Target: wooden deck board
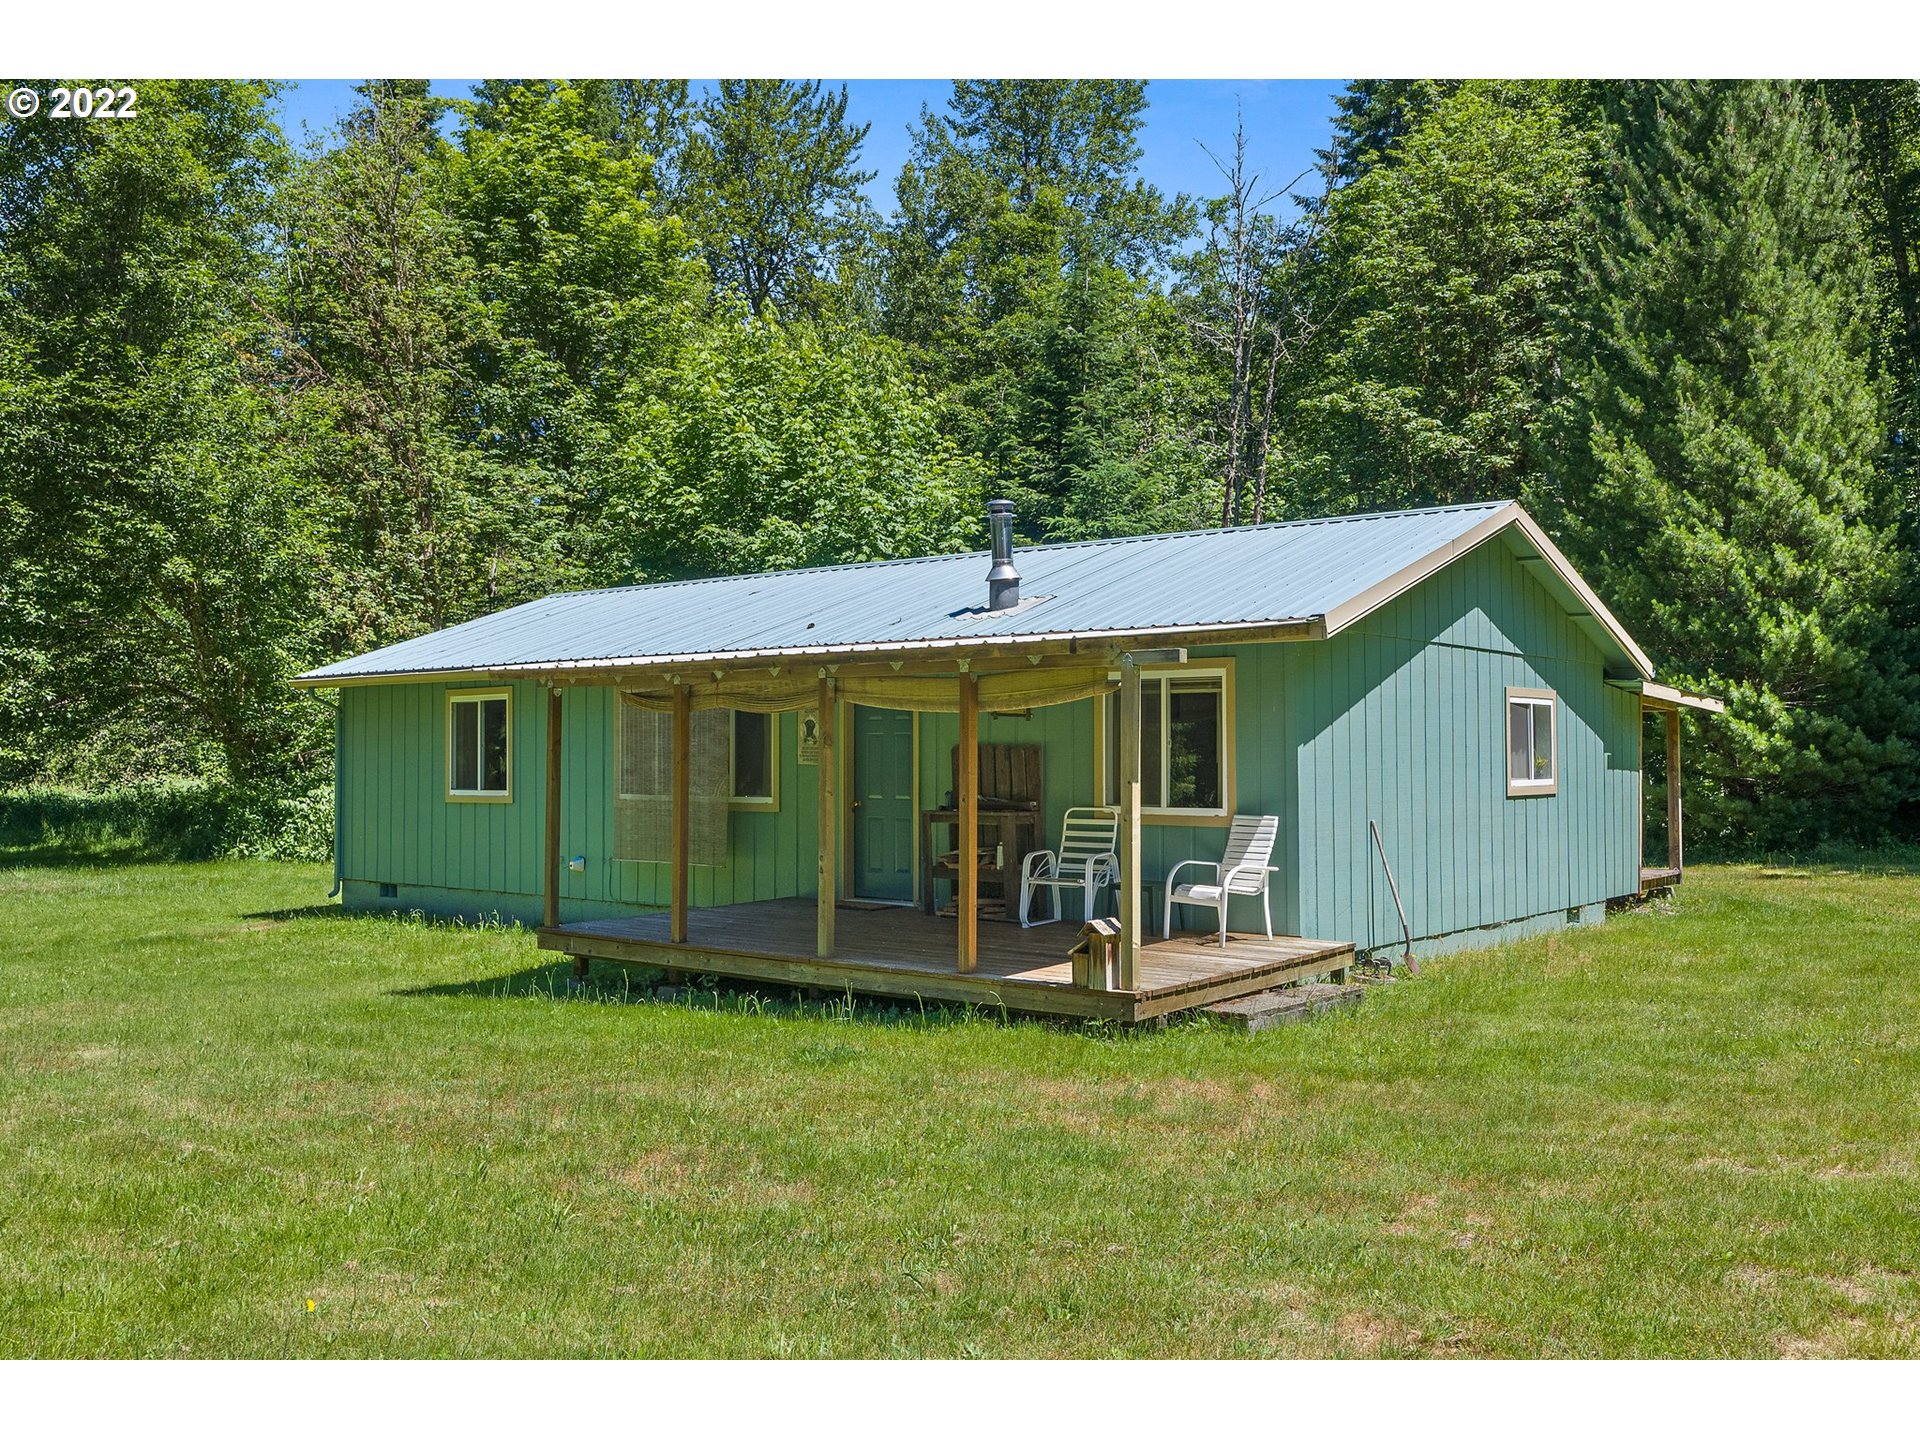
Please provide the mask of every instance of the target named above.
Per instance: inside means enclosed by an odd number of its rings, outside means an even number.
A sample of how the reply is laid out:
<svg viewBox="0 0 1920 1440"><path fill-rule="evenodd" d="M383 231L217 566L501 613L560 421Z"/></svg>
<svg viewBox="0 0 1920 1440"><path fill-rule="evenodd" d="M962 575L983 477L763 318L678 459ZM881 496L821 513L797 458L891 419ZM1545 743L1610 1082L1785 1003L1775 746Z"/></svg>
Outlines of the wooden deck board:
<svg viewBox="0 0 1920 1440"><path fill-rule="evenodd" d="M1073 986L1067 952L1077 937L1077 925L1057 924L1028 929L993 923L980 925L976 971L960 973L955 922L908 909L839 908L836 913L836 954L825 960L814 955L815 905L809 898L736 904L691 912L686 945L672 943L666 914L579 922L541 930L539 944L569 954L645 963L797 985L819 985L894 996L982 1003L1023 1011L1136 1020L1161 1015L1347 966L1354 948L1347 942L1231 934L1224 950L1209 933L1152 941L1141 948L1136 990L1125 992L1092 991Z"/></svg>

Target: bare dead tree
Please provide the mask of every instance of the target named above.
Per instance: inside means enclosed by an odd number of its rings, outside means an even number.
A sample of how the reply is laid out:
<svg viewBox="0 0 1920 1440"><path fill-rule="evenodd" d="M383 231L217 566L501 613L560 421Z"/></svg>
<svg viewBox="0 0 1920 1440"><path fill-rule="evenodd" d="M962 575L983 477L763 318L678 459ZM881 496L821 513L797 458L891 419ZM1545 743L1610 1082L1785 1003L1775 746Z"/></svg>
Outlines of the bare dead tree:
<svg viewBox="0 0 1920 1440"><path fill-rule="evenodd" d="M1227 183L1226 195L1208 204L1210 264L1203 264L1192 320L1197 337L1225 356L1230 374L1224 419L1224 446L1220 523L1224 527L1263 520L1276 405L1283 379L1322 325L1308 271L1325 229L1326 199L1303 204L1301 217L1284 225L1269 211L1314 170L1303 171L1288 185L1262 191L1259 176L1248 169L1245 121L1238 117L1229 159L1224 160L1204 143L1200 145ZM1330 189L1331 171L1323 176Z"/></svg>

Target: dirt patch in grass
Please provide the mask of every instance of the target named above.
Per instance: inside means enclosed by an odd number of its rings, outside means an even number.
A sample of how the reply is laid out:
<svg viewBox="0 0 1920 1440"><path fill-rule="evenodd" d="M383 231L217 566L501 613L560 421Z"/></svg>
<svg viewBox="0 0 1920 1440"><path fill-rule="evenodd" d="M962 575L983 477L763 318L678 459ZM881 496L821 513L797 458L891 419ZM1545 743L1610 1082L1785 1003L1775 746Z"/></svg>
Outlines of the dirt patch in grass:
<svg viewBox="0 0 1920 1440"><path fill-rule="evenodd" d="M815 1187L807 1180L770 1177L753 1163L733 1163L689 1149L663 1148L648 1153L613 1176L624 1190L683 1204L703 1206L732 1206L785 1207L809 1204L815 1199Z"/></svg>

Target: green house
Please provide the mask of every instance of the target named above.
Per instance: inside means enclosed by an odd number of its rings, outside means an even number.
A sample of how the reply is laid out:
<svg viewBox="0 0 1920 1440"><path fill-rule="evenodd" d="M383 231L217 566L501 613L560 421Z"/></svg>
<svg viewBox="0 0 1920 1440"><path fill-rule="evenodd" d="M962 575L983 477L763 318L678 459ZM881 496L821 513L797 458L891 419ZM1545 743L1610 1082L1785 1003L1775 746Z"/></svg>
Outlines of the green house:
<svg viewBox="0 0 1920 1440"><path fill-rule="evenodd" d="M1135 1021L1345 966L1357 955L1427 952L1601 919L1609 902L1681 879L1681 812L1676 782L1646 854L1642 762L1647 716L1663 715L1669 774L1679 776L1679 711L1720 706L1659 684L1647 657L1518 504L1487 504L1013 549L1009 506L994 504L995 551L559 594L307 673L297 684L338 691L336 875L349 908L513 917L540 927L540 944L573 956L860 992ZM1230 844L1255 846L1218 908L1168 904L1167 877L1205 880ZM1066 875L1089 833L1111 845L1086 917L1081 890L1022 885L1022 876Z"/></svg>

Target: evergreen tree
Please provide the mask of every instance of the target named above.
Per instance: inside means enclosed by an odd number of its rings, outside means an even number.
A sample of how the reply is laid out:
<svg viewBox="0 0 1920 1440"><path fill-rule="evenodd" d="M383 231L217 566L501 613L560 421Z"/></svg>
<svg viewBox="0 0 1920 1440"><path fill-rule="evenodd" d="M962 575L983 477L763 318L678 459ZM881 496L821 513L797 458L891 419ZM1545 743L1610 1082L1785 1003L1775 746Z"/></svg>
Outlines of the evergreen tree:
<svg viewBox="0 0 1920 1440"><path fill-rule="evenodd" d="M883 291L883 328L902 342L947 406L948 426L961 448L984 457L995 488L1013 498L1029 531L1055 538L1205 522L1211 460L1199 452L1208 407L1178 312L1158 285L1176 241L1192 231L1193 210L1183 199L1171 203L1136 176L1146 86L1132 81L956 81L946 115L924 114L896 189L899 216L888 237Z"/></svg>
<svg viewBox="0 0 1920 1440"><path fill-rule="evenodd" d="M1459 88L1460 81L1425 79L1355 79L1336 95L1332 142L1328 149L1316 152L1323 165L1330 166L1335 181L1341 184L1355 182L1379 165L1393 163L1397 147L1426 114Z"/></svg>
<svg viewBox="0 0 1920 1440"><path fill-rule="evenodd" d="M1729 715L1702 728L1689 831L1711 846L1802 846L1828 836L1869 840L1883 834L1915 787L1916 690L1887 626L1900 563L1882 471L1882 412L1872 377L1860 239L1849 200L1853 179L1843 133L1816 98L1782 83L1681 83L1628 87L1612 103L1613 148L1567 347L1567 387L1547 448L1556 488L1541 497L1575 561L1670 677L1729 698Z"/></svg>
<svg viewBox="0 0 1920 1440"><path fill-rule="evenodd" d="M1862 182L1855 190L1870 247L1874 292L1880 299L1878 323L1878 367L1888 386L1889 465L1899 495L1902 547L1910 560L1898 621L1920 645L1920 80L1854 80L1824 85L1840 114L1850 118L1860 160Z"/></svg>
<svg viewBox="0 0 1920 1440"><path fill-rule="evenodd" d="M846 122L847 92L824 92L820 81L720 80L714 93L698 106L696 128L685 152L680 212L698 235L717 283L740 296L753 313L822 315L831 306L827 295L847 261L864 250L880 225L861 189L875 174L858 168L856 159L869 127Z"/></svg>

